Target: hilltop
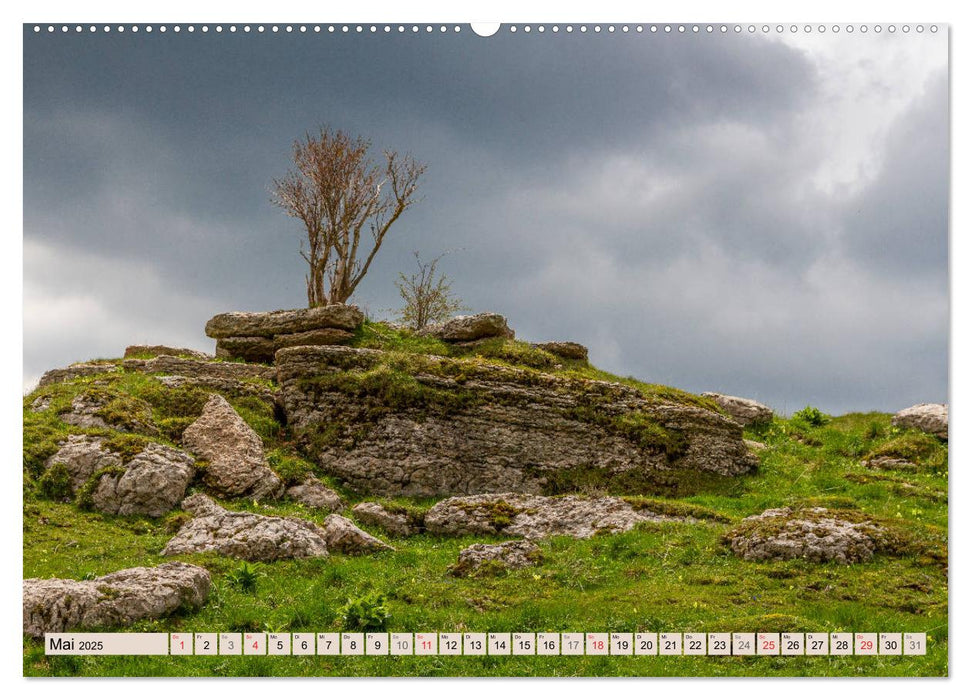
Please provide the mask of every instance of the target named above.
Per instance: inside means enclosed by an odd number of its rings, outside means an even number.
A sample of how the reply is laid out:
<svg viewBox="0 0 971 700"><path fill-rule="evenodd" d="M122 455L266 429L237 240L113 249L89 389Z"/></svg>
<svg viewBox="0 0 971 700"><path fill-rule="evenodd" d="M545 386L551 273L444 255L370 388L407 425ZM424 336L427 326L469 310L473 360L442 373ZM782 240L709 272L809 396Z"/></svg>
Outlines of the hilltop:
<svg viewBox="0 0 971 700"><path fill-rule="evenodd" d="M132 346L122 358L90 361L49 372L24 400L24 576L60 582L25 582L25 623L93 629L323 631L341 629L597 630L928 631L933 640L921 674L947 673L947 438L937 408L911 419L875 413L832 417L808 410L786 419L751 401L715 394L699 396L667 386L614 376L590 365L585 347L572 342L525 343L497 313L463 317L420 333L389 323L368 321L352 306L256 314L219 314L206 325L216 353L160 346ZM546 662L403 659L301 660L272 660L274 674L561 674ZM48 659L37 642L25 635L25 674L120 674L255 673L264 659ZM853 674L861 671L850 659L730 659L678 665L676 673L781 674ZM671 674L658 659L612 659L610 667L593 658L577 660L567 673ZM52 614L51 602L66 591L91 597L77 617ZM881 673L903 673L903 659L880 657L866 662ZM174 605L158 605L143 580L171 587ZM152 602L150 615L134 615L135 601Z"/></svg>

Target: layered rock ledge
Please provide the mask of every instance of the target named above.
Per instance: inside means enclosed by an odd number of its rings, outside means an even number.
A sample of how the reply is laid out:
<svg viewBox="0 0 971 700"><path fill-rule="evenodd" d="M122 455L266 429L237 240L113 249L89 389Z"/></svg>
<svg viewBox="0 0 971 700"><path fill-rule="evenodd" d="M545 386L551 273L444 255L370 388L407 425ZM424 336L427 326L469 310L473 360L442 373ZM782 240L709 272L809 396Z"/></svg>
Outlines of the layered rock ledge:
<svg viewBox="0 0 971 700"><path fill-rule="evenodd" d="M283 405L290 427L324 469L362 493L392 496L441 496L509 491L547 493L573 491L585 485L616 487L630 493L647 493L658 483L679 483L686 474L711 477L740 475L752 471L758 462L745 447L740 424L703 406L703 400L681 402L643 395L638 389L623 384L577 379L472 360L384 352L332 346L287 348L277 352L276 361Z"/></svg>
<svg viewBox="0 0 971 700"><path fill-rule="evenodd" d="M250 362L272 362L276 351L286 347L342 344L353 338L353 331L363 323L364 315L356 306L335 304L316 308L254 313L235 312L220 314L212 318L206 325L206 334L210 337L217 339L216 356L220 358L240 359Z"/></svg>

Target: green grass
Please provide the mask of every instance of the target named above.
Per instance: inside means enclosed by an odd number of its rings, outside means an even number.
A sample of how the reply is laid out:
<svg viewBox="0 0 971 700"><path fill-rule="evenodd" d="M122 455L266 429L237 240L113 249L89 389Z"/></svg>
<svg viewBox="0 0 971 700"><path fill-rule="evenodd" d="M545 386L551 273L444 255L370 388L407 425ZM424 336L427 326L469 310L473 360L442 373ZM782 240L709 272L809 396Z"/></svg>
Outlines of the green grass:
<svg viewBox="0 0 971 700"><path fill-rule="evenodd" d="M369 657L252 658L210 657L46 657L40 643L24 639L23 674L43 676L343 675L744 676L942 676L948 673L947 544L947 444L917 433L891 428L889 415L873 413L833 417L823 425L779 419L745 435L765 443L757 473L727 480L723 487L646 497L635 490L625 494L635 507L694 518L692 522L646 523L627 533L582 540L555 538L540 542L543 557L537 566L492 577L460 578L447 573L463 547L482 541L502 542L504 536L445 538L422 534L403 539L376 531L397 550L361 557L334 555L323 559L255 564L242 573L239 561L212 554L178 557L211 570L214 589L203 608L130 626L131 631L338 631L361 622L353 601L370 601L388 615L381 625L390 631L920 631L929 633L927 657L635 657L458 657L373 658ZM101 515L43 495L37 482L44 477L43 463L69 432L102 435L118 452L137 452L140 438L111 430L82 430L62 424L56 414L95 382L141 414L148 408L155 425L195 419L209 392L198 388L166 389L150 375L126 374L86 378L42 388L25 399L25 410L40 394L51 397L50 410L24 413L24 577L89 578L130 566L150 566L167 560L158 553L187 515L177 512L158 519ZM856 565L742 561L730 553L722 538L746 516L783 505L848 510L885 521L909 533L911 547ZM264 439L274 468L291 481L318 468L304 459L268 404L252 397L226 397ZM398 333L389 338L374 337L381 324L368 324L357 339L405 354L434 349L438 341ZM239 501L224 504L232 509L302 517L320 523L325 516L295 503L263 504ZM862 465L871 454L905 454L917 471L878 471ZM418 523L432 500L397 498L380 501ZM596 370L575 366L555 371L583 378L606 378ZM351 505L367 497L342 490ZM162 441L174 440L176 432L163 430ZM58 473L49 476L56 493ZM676 389L652 389L658 396Z"/></svg>

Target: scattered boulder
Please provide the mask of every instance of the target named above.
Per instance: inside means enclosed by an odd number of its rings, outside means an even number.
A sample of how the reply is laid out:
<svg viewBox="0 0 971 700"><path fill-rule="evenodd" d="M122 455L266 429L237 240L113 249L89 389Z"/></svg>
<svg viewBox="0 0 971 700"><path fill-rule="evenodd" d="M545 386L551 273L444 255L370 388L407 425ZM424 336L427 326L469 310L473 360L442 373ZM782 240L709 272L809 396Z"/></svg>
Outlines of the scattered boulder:
<svg viewBox="0 0 971 700"><path fill-rule="evenodd" d="M282 348L298 346L340 345L349 342L355 336L352 332L338 328L324 328L297 333L282 334L271 337L252 336L248 337L230 337L217 339L216 354L217 358L240 359L248 362L273 363L276 351Z"/></svg>
<svg viewBox="0 0 971 700"><path fill-rule="evenodd" d="M308 507L333 512L339 512L343 510L344 504L340 497L336 492L325 485L317 477L310 475L302 483L292 486L286 491L286 495L292 500L303 504Z"/></svg>
<svg viewBox="0 0 971 700"><path fill-rule="evenodd" d="M948 440L948 406L944 404L919 404L902 410L895 414L892 420L892 425L896 427L917 429L945 440Z"/></svg>
<svg viewBox="0 0 971 700"><path fill-rule="evenodd" d="M744 443L751 451L755 452L759 452L767 449L767 445L761 442L753 440L745 439Z"/></svg>
<svg viewBox="0 0 971 700"><path fill-rule="evenodd" d="M602 532L621 532L629 530L639 523L683 519L653 513L647 510L636 510L623 499L612 497L590 498L579 496L545 497L511 493L451 497L439 502L429 510L425 517L425 526L429 533L451 535L480 534L497 534L518 535L528 538L539 538L562 535L578 538L587 538Z"/></svg>
<svg viewBox="0 0 971 700"><path fill-rule="evenodd" d="M200 417L183 432L182 444L199 457L208 461L205 477L206 483L223 496L246 496L256 498L276 498L283 494L284 483L269 467L265 458L262 440L221 395L212 394L206 404Z"/></svg>
<svg viewBox="0 0 971 700"><path fill-rule="evenodd" d="M449 570L454 576L494 575L505 570L518 569L537 564L541 559L541 551L538 545L529 540L514 540L495 544L474 544L462 550L459 554L457 563Z"/></svg>
<svg viewBox="0 0 971 700"><path fill-rule="evenodd" d="M913 472L918 470L918 466L908 459L884 455L881 455L864 460L863 465L868 468L887 471L891 470Z"/></svg>
<svg viewBox="0 0 971 700"><path fill-rule="evenodd" d="M447 342L470 342L494 337L515 338L515 333L508 326L506 319L501 314L487 312L469 316L458 316L443 324L435 333L438 338Z"/></svg>
<svg viewBox="0 0 971 700"><path fill-rule="evenodd" d="M753 400L739 397L712 392L705 392L700 395L711 399L737 422L744 426L768 422L772 420L774 414L771 408Z"/></svg>
<svg viewBox="0 0 971 700"><path fill-rule="evenodd" d="M390 512L381 505L373 502L363 502L354 506L352 510L355 517L363 523L380 527L390 534L404 537L409 536L415 532L407 514Z"/></svg>
<svg viewBox="0 0 971 700"><path fill-rule="evenodd" d="M194 515L163 548L161 554L166 556L205 552L215 552L222 555L252 561L270 562L285 559L320 557L328 555L325 531L312 522L292 517L265 516L253 513L228 511L203 494L195 494L183 501L182 507Z"/></svg>
<svg viewBox="0 0 971 700"><path fill-rule="evenodd" d="M236 312L219 314L208 321L205 329L206 335L212 338L249 337L266 337L332 328L353 331L364 322L364 314L354 305L334 304L315 308L252 313Z"/></svg>
<svg viewBox="0 0 971 700"><path fill-rule="evenodd" d="M132 345L125 348L124 358L142 357L147 356L155 357L161 355L184 357L200 360L211 360L212 356L200 351L186 348L180 348L163 345Z"/></svg>
<svg viewBox="0 0 971 700"><path fill-rule="evenodd" d="M57 452L46 460L45 467L49 469L56 464L61 464L67 469L71 480L71 491L75 492L83 486L96 472L109 467L121 467L122 461L118 455L105 449L101 438L84 435L70 435Z"/></svg>
<svg viewBox="0 0 971 700"><path fill-rule="evenodd" d="M357 527L352 521L340 515L332 514L325 519L323 528L325 539L329 550L351 555L364 554L387 550L394 551L393 547Z"/></svg>
<svg viewBox="0 0 971 700"><path fill-rule="evenodd" d="M49 384L66 382L80 377L91 376L100 374L118 372L120 368L115 364L92 363L78 363L65 368L60 368L47 371L41 378L38 383L38 387L44 386Z"/></svg>
<svg viewBox="0 0 971 700"><path fill-rule="evenodd" d="M555 341L537 344L536 343L535 347L550 353L564 359L588 361L588 350L585 346L578 343L566 341Z"/></svg>
<svg viewBox="0 0 971 700"><path fill-rule="evenodd" d="M888 542L888 534L884 528L858 512L815 507L797 510L789 508L771 509L743 520L741 524L725 536L725 541L737 556L750 561L772 561L802 559L814 562L837 562L843 564L857 563L870 560L877 551L884 549Z"/></svg>
<svg viewBox="0 0 971 700"><path fill-rule="evenodd" d="M195 463L191 456L180 450L157 443L150 443L127 464L123 473L112 470L102 475L91 494L91 504L94 509L104 513L122 515L144 515L152 517L159 517L173 509L182 499L195 471Z"/></svg>
<svg viewBox="0 0 971 700"><path fill-rule="evenodd" d="M46 633L127 625L139 620L160 618L184 607L200 607L207 599L211 585L211 576L205 568L180 562L168 562L155 567L139 567L122 570L91 580L53 579L24 579L23 584L23 632L31 637L40 638Z"/></svg>

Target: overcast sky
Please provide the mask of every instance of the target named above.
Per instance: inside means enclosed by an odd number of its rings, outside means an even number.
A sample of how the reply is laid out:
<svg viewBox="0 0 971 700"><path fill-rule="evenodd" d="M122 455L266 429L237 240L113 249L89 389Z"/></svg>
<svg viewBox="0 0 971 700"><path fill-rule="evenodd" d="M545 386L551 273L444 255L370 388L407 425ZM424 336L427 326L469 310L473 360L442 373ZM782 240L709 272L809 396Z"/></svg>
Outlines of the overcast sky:
<svg viewBox="0 0 971 700"><path fill-rule="evenodd" d="M391 316L399 303L393 283L399 271L410 271L413 249L430 257L450 248L442 267L469 308L502 312L523 340L575 340L589 346L592 363L611 371L698 392L712 390L755 398L786 414L811 403L826 411L895 410L915 403L947 401L949 133L946 33L734 35L521 33L479 38L466 29L459 34L145 34L24 34L24 387L29 388L46 369L94 357L118 357L127 344L146 342L214 349L203 330L206 319L222 311L291 308L305 305L300 226L269 204L268 184L287 171L291 141L322 123L371 137L375 145L409 152L428 164L423 201L397 223L353 300L378 318Z"/></svg>

